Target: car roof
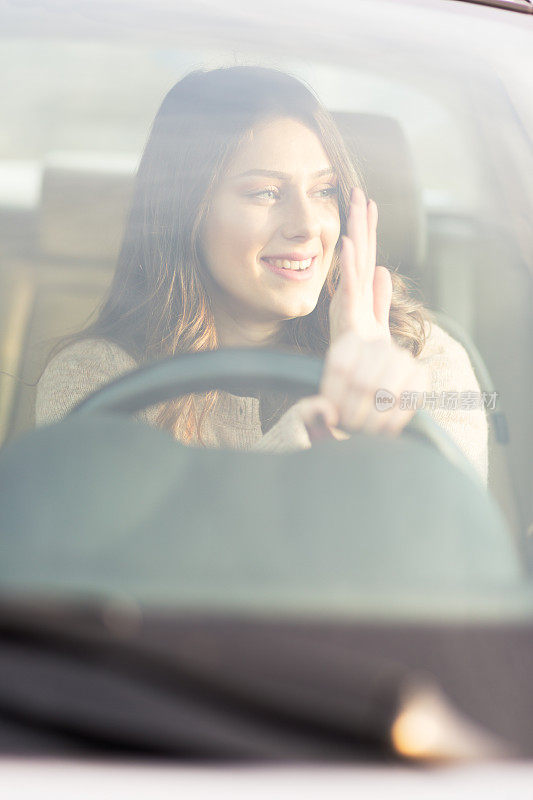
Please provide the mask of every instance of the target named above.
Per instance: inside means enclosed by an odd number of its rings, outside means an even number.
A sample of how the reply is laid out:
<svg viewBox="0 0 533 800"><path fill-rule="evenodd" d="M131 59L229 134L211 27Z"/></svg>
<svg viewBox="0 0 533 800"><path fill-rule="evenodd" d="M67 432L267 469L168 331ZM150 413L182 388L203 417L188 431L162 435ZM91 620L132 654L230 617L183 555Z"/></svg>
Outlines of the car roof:
<svg viewBox="0 0 533 800"><path fill-rule="evenodd" d="M206 0L200 4L187 0L177 3L170 0L91 0L90 4L81 0L42 0L38 3L5 4L0 13L2 35L61 36L119 36L124 40L140 35L145 39L154 36L170 37L180 32L187 37L205 37L211 32L226 39L233 38L245 31L259 30L263 38L276 29L277 37L270 43L276 45L284 41L283 31L291 29L302 34L291 43L297 48L312 31L324 34L336 29L341 31L344 22L355 18L368 24L365 36L374 28L382 32L393 29L402 18L416 16L419 25L432 24L437 13L443 19L456 20L458 16L465 25L475 21L494 20L523 26L524 18L518 14L497 14L494 9L505 9L533 13L533 0L468 0L461 2L444 0L330 0L326 16L323 0L272 0L268 4L255 0ZM463 31L457 30L458 38Z"/></svg>

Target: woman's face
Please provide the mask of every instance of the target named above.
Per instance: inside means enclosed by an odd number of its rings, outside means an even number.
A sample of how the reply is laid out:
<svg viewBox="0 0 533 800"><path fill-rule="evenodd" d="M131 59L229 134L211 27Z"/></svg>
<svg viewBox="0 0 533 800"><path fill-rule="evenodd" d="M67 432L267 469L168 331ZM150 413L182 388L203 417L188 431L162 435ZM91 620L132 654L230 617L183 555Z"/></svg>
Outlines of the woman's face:
<svg viewBox="0 0 533 800"><path fill-rule="evenodd" d="M215 315L229 317L240 327L259 325L276 330L281 321L309 314L315 307L330 267L335 246L340 234L340 222L337 195L337 177L317 136L302 123L291 118L278 118L254 127L249 141L242 147L213 197L201 237L202 256L208 271L208 289L214 305Z"/></svg>

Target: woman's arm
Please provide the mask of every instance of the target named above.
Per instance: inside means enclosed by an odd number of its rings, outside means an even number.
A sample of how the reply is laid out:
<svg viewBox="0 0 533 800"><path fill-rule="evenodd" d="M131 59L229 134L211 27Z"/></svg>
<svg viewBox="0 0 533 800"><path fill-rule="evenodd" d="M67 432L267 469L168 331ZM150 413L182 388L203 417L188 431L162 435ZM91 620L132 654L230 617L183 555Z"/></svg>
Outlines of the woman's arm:
<svg viewBox="0 0 533 800"><path fill-rule="evenodd" d="M463 346L433 322L430 335L422 352L417 360L423 365L427 373L429 392L426 396L425 409L458 445L476 469L484 485L488 483L488 425L479 385L467 354Z"/></svg>
<svg viewBox="0 0 533 800"><path fill-rule="evenodd" d="M74 343L58 353L47 365L38 383L35 410L35 420L37 425L52 423L60 420L84 398L105 384L136 367L135 361L119 346L102 339L88 339Z"/></svg>

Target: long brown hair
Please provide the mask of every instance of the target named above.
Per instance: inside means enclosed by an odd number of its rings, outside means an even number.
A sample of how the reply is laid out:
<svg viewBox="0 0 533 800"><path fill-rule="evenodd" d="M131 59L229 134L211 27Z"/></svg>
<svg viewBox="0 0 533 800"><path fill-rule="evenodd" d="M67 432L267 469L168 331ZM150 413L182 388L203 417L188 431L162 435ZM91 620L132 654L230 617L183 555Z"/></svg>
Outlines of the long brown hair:
<svg viewBox="0 0 533 800"><path fill-rule="evenodd" d="M153 123L137 174L132 203L112 285L94 323L68 341L97 337L115 341L140 363L179 353L216 349L218 343L210 299L204 285L199 246L202 226L209 210L210 198L238 150L258 121L281 116L299 119L318 136L338 176L341 232L345 232L350 190L362 182L331 116L308 87L292 76L271 68L243 66L190 72L167 93ZM306 316L282 323L282 344L298 352L325 355L329 344L328 306L338 281L340 238L315 310ZM425 340L424 321L427 317L421 303L409 294L405 280L392 271L393 291L390 318L391 337L415 356L421 351ZM198 397L189 395L165 404L158 416L158 424L173 431L183 441L201 440L201 422L216 402L217 392L211 392L199 406ZM279 404L278 417L288 402Z"/></svg>

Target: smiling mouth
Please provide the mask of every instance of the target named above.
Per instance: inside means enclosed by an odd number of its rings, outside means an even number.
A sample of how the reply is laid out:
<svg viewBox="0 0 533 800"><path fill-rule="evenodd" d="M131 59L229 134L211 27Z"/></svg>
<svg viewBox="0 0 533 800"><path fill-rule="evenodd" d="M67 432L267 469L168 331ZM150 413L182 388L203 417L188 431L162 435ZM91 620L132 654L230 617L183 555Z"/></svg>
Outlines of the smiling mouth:
<svg viewBox="0 0 533 800"><path fill-rule="evenodd" d="M294 261L286 259L263 258L263 260L275 268L294 271L304 271L310 268L314 259L310 258L303 260Z"/></svg>

